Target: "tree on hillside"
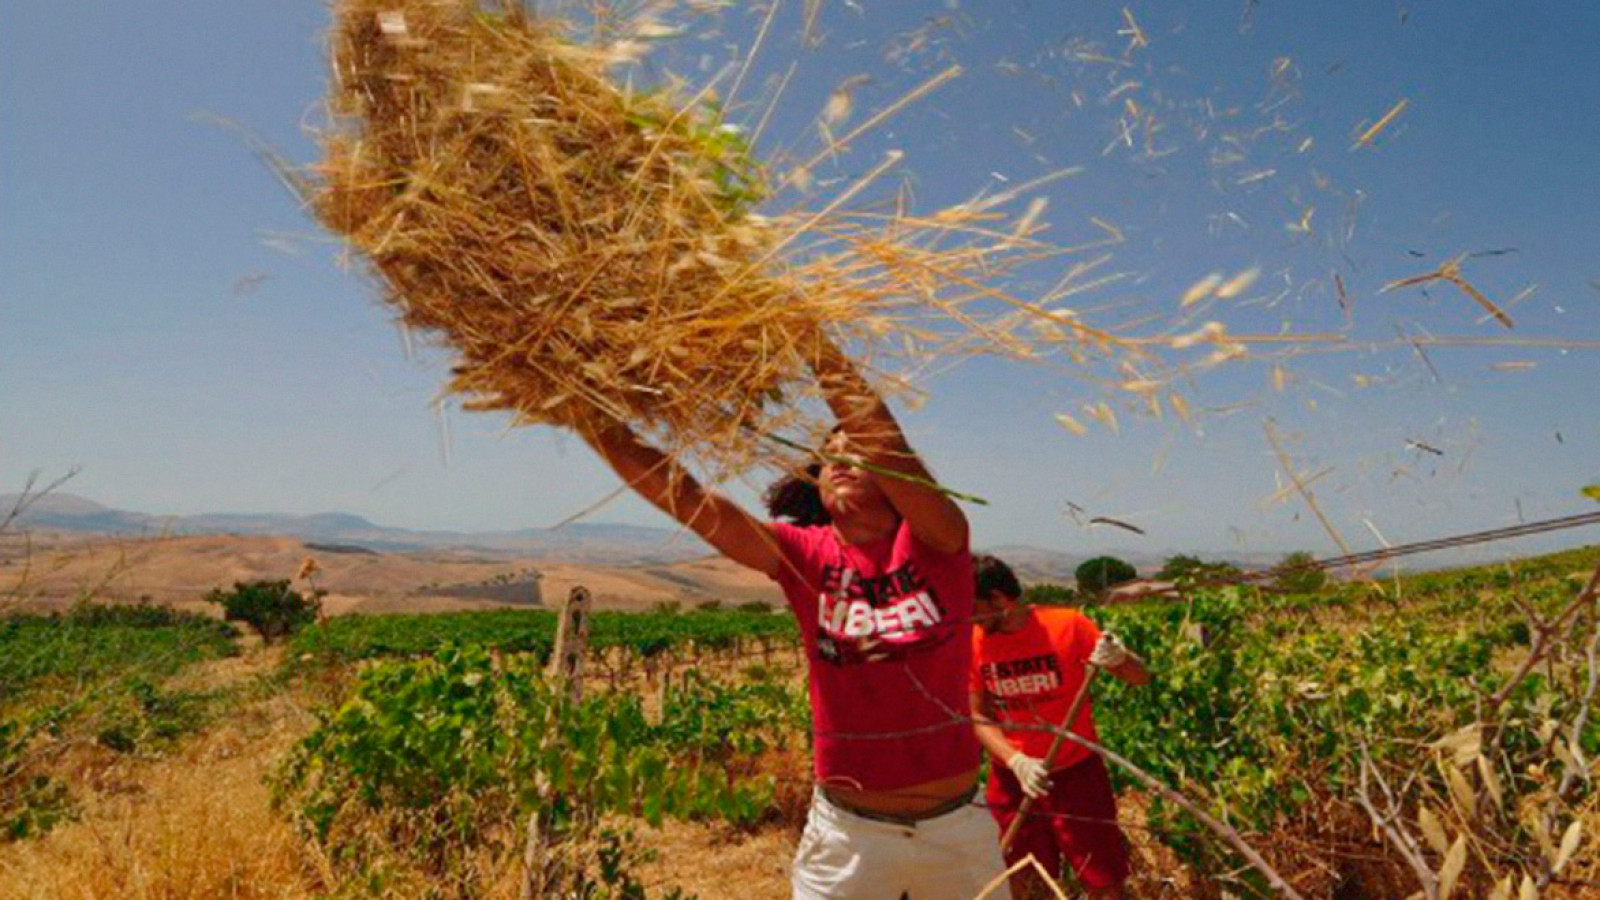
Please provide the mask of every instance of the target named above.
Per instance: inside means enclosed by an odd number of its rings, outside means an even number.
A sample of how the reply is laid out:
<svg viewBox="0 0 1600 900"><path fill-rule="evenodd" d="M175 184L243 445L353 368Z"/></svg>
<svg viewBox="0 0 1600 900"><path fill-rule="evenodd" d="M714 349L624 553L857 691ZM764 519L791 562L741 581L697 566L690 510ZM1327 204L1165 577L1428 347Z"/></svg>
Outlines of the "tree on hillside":
<svg viewBox="0 0 1600 900"><path fill-rule="evenodd" d="M1327 573L1322 569L1317 567L1315 557L1307 551L1295 551L1284 556L1272 569L1274 588L1282 592L1301 594L1315 593L1327 583Z"/></svg>
<svg viewBox="0 0 1600 900"><path fill-rule="evenodd" d="M291 589L289 580L257 580L248 582L235 582L232 590L213 589L205 597L205 601L221 606L226 620L244 622L260 635L265 644L296 632L302 626L316 621L321 608L322 591L312 590L308 596Z"/></svg>
<svg viewBox="0 0 1600 900"><path fill-rule="evenodd" d="M1101 595L1110 588L1116 585L1135 580L1138 576L1137 570L1129 563L1111 556L1099 556L1080 564L1075 571L1076 582L1080 594L1095 596Z"/></svg>
<svg viewBox="0 0 1600 900"><path fill-rule="evenodd" d="M1207 562L1193 555L1179 554L1166 559L1162 568L1154 575L1156 579L1181 583L1210 582L1227 582L1238 578L1243 573L1236 565L1226 562Z"/></svg>
<svg viewBox="0 0 1600 900"><path fill-rule="evenodd" d="M1077 601L1073 589L1065 584L1046 582L1032 582L1025 587L1023 593L1023 602L1030 605L1048 605L1063 606L1072 605Z"/></svg>

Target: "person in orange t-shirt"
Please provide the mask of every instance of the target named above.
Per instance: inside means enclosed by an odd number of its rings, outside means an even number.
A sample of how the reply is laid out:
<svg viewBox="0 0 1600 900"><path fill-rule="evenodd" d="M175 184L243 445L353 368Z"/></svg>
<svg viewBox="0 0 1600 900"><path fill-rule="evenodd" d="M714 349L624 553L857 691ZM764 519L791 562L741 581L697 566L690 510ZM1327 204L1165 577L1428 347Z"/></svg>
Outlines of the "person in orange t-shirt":
<svg viewBox="0 0 1600 900"><path fill-rule="evenodd" d="M977 735L992 760L985 799L1003 834L1007 832L1025 797L1034 801L1005 856L1008 867L1031 854L1057 879L1065 856L1089 896L1098 900L1121 898L1129 870L1127 843L1116 821L1116 803L1105 764L1099 755L1070 740L1061 743L1054 761L1046 762L1054 738L1086 678L1086 663L1092 663L1130 685L1144 685L1151 678L1139 658L1076 609L1023 606L1017 577L1004 562L992 556L974 555L977 627L973 629L973 663L969 685ZM1090 702L1084 702L1071 726L1071 732L1099 744ZM1015 897L1026 898L1038 887L1036 873L1026 868L1011 879Z"/></svg>

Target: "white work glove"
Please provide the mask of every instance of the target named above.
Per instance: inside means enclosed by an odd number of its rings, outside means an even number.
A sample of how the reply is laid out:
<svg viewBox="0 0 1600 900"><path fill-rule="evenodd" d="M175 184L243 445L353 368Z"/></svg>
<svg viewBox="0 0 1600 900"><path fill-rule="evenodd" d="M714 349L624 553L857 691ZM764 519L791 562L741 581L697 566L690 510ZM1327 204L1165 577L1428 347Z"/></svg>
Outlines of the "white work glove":
<svg viewBox="0 0 1600 900"><path fill-rule="evenodd" d="M1089 657L1089 662L1102 669L1115 669L1128 661L1131 654L1116 635L1108 631L1103 633L1094 647Z"/></svg>
<svg viewBox="0 0 1600 900"><path fill-rule="evenodd" d="M1050 774L1042 760L1018 752L1007 761L1007 765L1016 776L1026 797L1036 799L1048 793L1050 782Z"/></svg>

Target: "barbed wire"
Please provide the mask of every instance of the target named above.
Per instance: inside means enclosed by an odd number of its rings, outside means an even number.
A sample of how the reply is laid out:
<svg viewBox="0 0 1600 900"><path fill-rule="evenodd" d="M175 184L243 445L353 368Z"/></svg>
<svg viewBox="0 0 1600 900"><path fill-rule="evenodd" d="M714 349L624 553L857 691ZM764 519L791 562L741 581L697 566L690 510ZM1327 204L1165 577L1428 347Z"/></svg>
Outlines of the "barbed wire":
<svg viewBox="0 0 1600 900"><path fill-rule="evenodd" d="M1383 562L1400 557L1551 532L1600 523L1600 511L1474 532L1464 533L1316 560L1291 568L1330 570ZM1276 576L1281 569L1265 569L1254 571L1233 579L1227 579L1222 583L1236 583Z"/></svg>

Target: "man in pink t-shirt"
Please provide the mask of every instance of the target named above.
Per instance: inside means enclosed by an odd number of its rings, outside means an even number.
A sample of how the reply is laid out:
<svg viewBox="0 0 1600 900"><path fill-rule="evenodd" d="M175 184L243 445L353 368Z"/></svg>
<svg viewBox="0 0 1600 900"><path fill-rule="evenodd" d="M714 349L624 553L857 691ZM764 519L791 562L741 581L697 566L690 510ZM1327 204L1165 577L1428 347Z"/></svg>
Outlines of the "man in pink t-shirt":
<svg viewBox="0 0 1600 900"><path fill-rule="evenodd" d="M777 581L797 618L807 651L815 756L814 801L795 857L792 885L795 900L970 900L1003 872L996 825L973 803L981 752L966 714L973 596L967 518L911 451L888 408L832 346L821 340L810 362L839 425L805 475L784 479L767 494L768 511L781 522L761 522L717 492L705 490L672 460L645 444L627 427L598 414L574 427L632 488L733 560ZM1010 900L1004 884L988 897Z"/></svg>
<svg viewBox="0 0 1600 900"><path fill-rule="evenodd" d="M799 526L779 522L770 526L785 557L776 578L799 621L810 663L816 781L826 789L892 791L976 770L981 752L963 717L970 646L964 637L972 617L970 582L970 558L965 549L943 554L924 545L903 522L888 536L859 544L843 543L831 526Z"/></svg>

